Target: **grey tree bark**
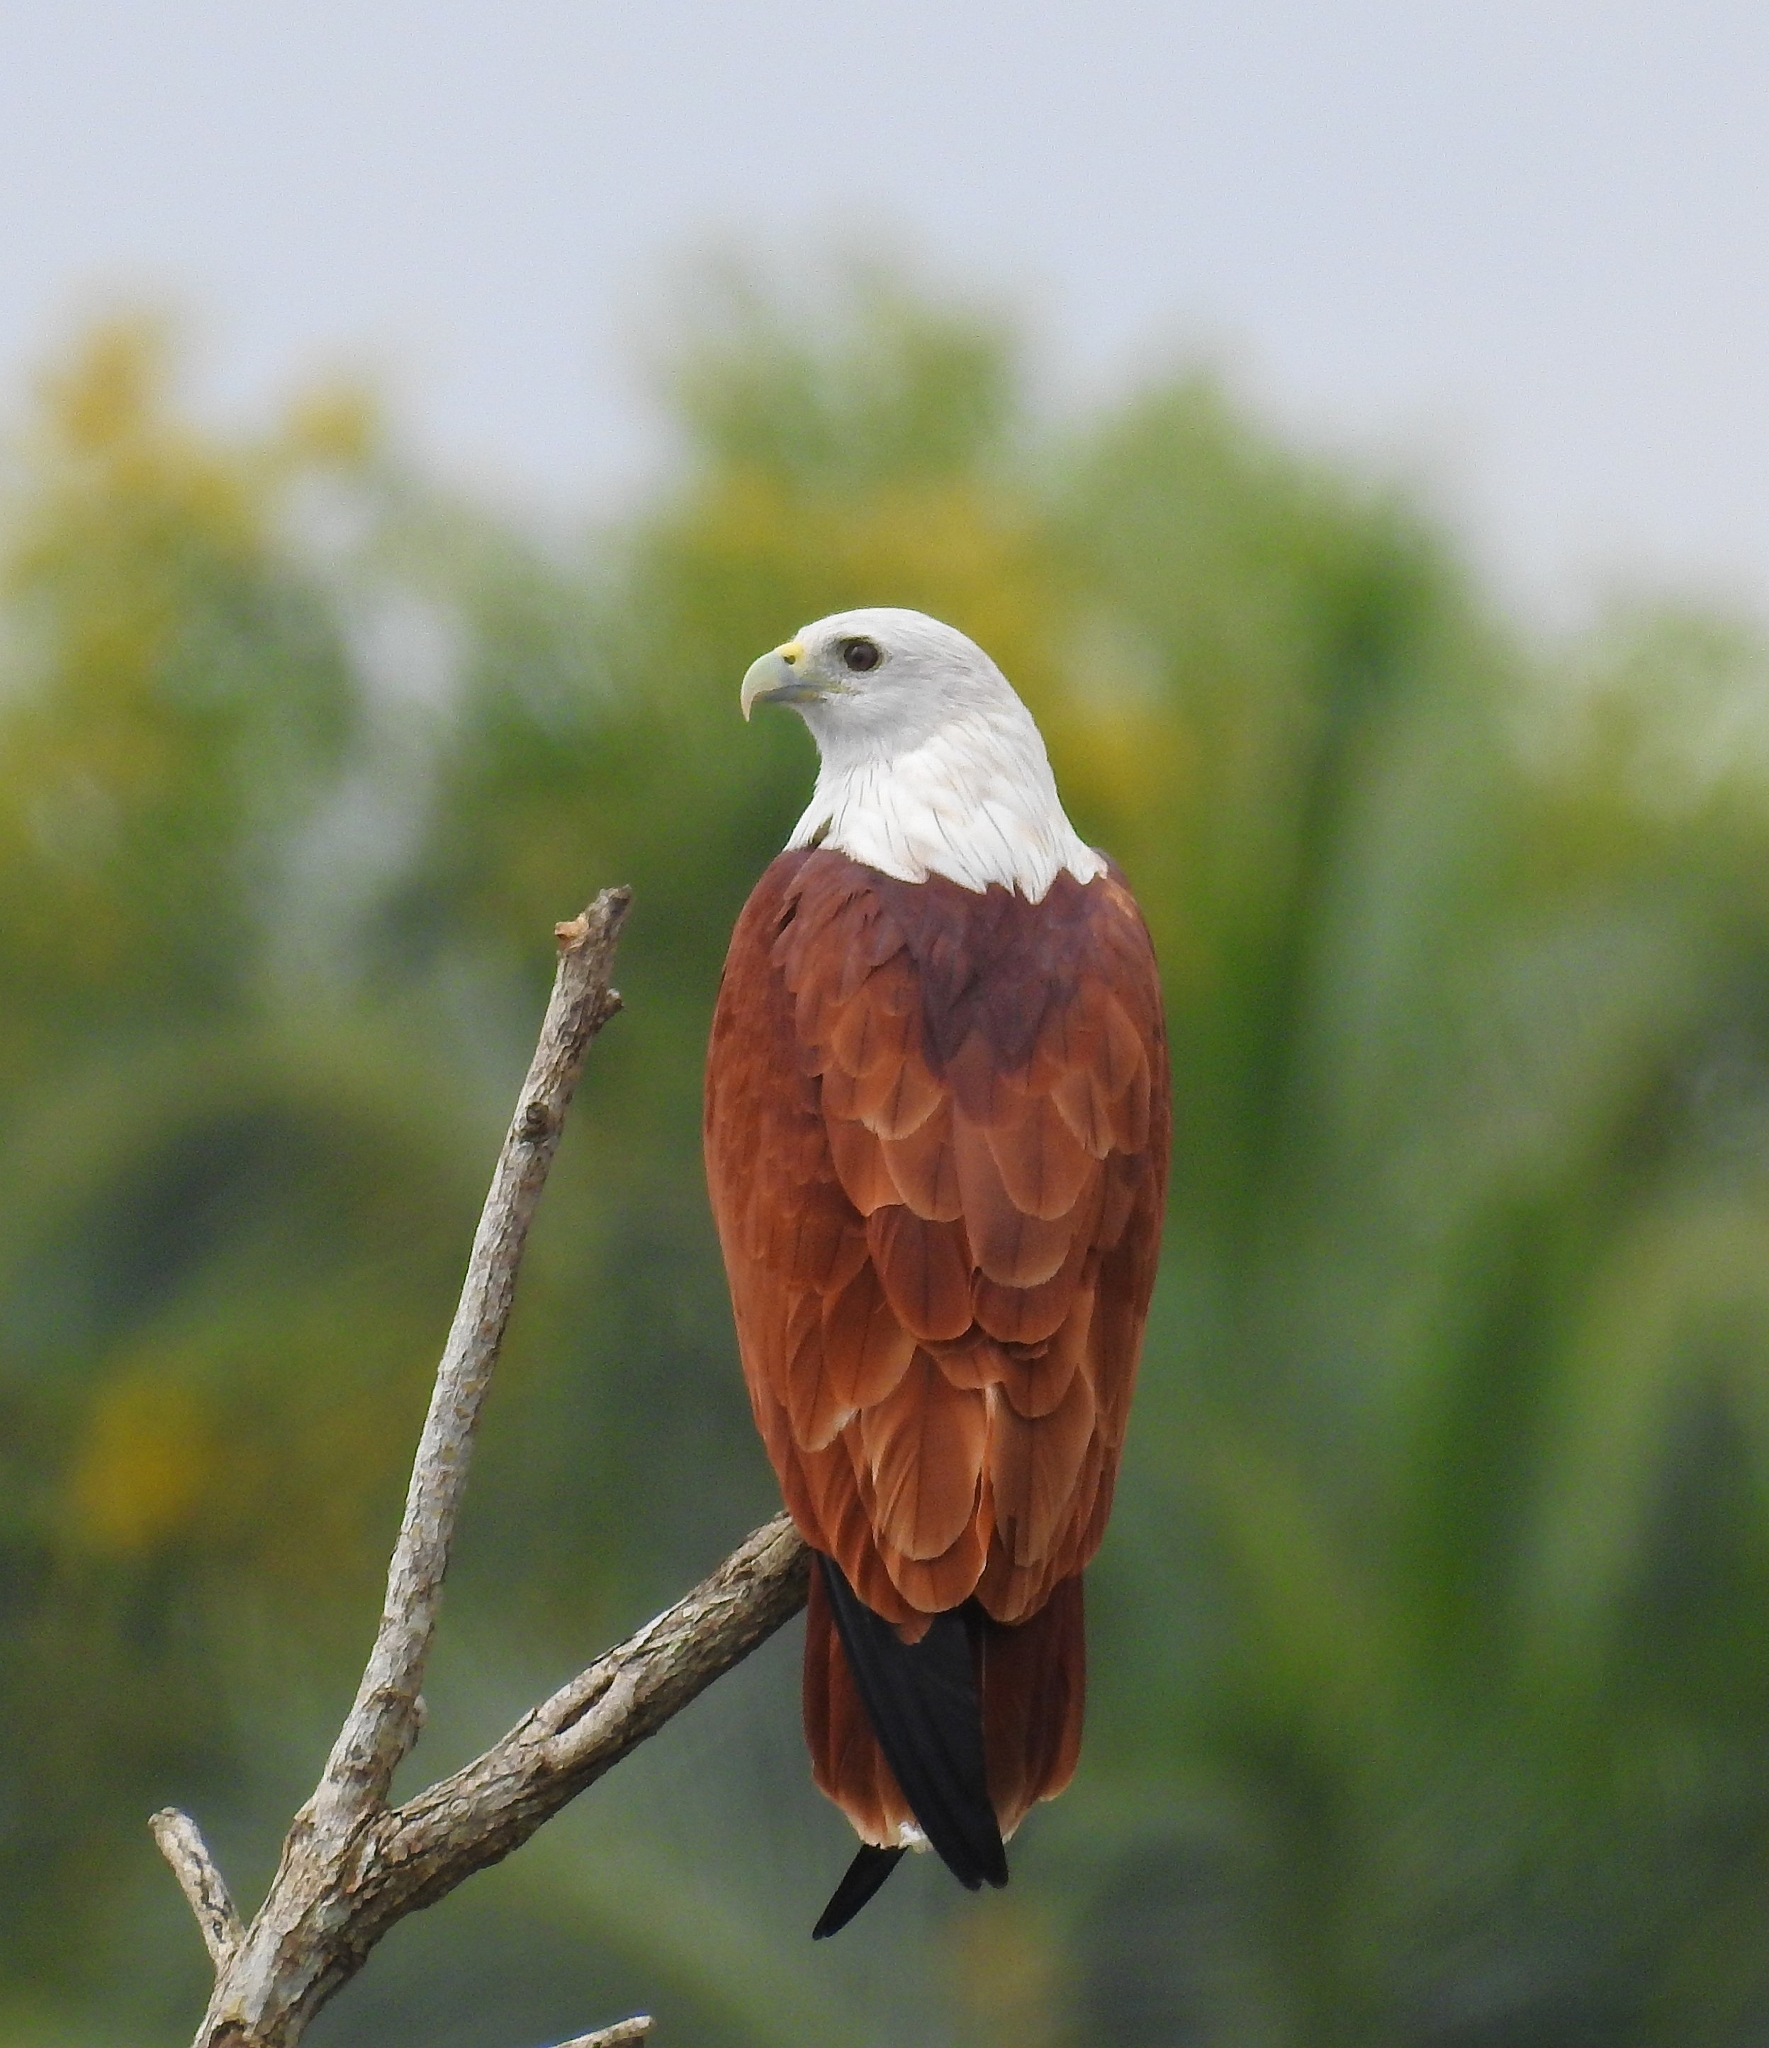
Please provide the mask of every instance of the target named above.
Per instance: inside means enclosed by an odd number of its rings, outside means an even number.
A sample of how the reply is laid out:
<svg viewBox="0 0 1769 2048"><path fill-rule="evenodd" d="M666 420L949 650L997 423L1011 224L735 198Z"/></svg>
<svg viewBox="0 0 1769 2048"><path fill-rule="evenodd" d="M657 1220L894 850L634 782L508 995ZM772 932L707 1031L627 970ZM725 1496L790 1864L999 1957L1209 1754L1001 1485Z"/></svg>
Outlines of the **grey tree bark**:
<svg viewBox="0 0 1769 2048"><path fill-rule="evenodd" d="M418 1737L421 1689L479 1418L509 1316L524 1247L575 1087L593 1038L622 1005L609 980L629 893L605 890L579 918L557 928L561 957L538 1043L486 1199L414 1463L379 1627L359 1688L313 1794L293 1819L269 1893L249 1924L243 1923L194 1821L170 1809L153 1816L152 1832L190 1903L215 1968L215 1985L193 2048L293 2048L314 2015L362 1966L374 1944L396 1923L507 1854L799 1610L806 1596L808 1556L785 1515L757 1530L701 1585L541 1703L472 1763L398 1806L387 1804L394 1771ZM567 2046L641 2040L651 2023L633 2018Z"/></svg>

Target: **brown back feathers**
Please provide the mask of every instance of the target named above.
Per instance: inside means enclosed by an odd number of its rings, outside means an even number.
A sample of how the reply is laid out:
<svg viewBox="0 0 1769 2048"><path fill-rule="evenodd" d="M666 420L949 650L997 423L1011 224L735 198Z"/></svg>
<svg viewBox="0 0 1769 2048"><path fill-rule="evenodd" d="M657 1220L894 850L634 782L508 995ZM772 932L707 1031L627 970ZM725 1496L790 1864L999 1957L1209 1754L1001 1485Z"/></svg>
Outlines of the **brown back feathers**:
<svg viewBox="0 0 1769 2048"><path fill-rule="evenodd" d="M1156 970L1141 915L1114 874L1083 885L1064 872L1038 905L996 886L978 894L941 878L901 883L831 851L784 853L764 873L735 930L718 1002L708 1066L705 1154L752 1404L790 1509L807 1542L836 1559L860 1599L912 1640L930 1616L974 1597L994 1623L1019 1624L1040 1613L1091 1558L1107 1520L1157 1257L1169 1133L1168 1074ZM999 1684L984 1714L1006 1726L1035 1693L1057 1717L1031 1784L1024 1756L1000 1789L1010 1807L1049 1793L1071 1768L1080 1707L1079 1587L1046 1628L993 1651L1002 1675L1026 1665L1017 1696ZM840 1671L824 1678L821 1712L831 1745L873 1770ZM882 1784L869 1802L881 1822L893 1794Z"/></svg>

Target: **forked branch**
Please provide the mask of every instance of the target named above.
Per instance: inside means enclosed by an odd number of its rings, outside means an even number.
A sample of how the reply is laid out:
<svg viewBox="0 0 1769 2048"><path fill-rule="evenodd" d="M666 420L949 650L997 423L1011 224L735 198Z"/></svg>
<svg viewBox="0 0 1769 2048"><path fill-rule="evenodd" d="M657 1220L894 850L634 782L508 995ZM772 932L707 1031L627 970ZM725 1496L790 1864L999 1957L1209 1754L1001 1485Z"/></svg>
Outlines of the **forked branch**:
<svg viewBox="0 0 1769 2048"><path fill-rule="evenodd" d="M191 1902L217 1975L195 2048L292 2048L317 2010L360 1968L370 1949L402 1917L439 1899L474 1871L500 1859L798 1610L806 1596L807 1556L785 1516L757 1531L702 1585L542 1703L473 1763L395 1809L386 1804L393 1774L419 1733L419 1695L481 1409L508 1321L525 1241L589 1045L621 1003L608 978L629 892L612 889L557 933L561 958L538 1044L494 1173L418 1448L376 1640L356 1696L313 1795L293 1820L267 1899L244 1929L194 1821L170 1810L154 1816L153 1833ZM634 2020L582 2039L587 2044L641 2039L650 2022Z"/></svg>

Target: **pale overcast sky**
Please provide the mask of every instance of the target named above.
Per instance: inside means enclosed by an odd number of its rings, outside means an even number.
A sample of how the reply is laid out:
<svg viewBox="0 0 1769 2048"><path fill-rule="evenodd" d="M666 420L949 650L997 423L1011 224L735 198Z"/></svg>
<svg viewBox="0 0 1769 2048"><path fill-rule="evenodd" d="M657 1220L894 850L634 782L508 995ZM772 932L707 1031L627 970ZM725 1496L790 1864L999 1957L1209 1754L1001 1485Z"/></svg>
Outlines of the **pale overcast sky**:
<svg viewBox="0 0 1769 2048"><path fill-rule="evenodd" d="M247 411L327 362L377 368L419 442L454 471L550 504L590 503L653 451L630 345L671 261L720 232L795 259L852 221L880 222L939 275L1034 305L1059 378L1094 392L1200 347L1236 368L1245 390L1313 437L1422 472L1513 590L1558 613L1631 573L1769 603L1769 5L1424 0L1172 0L934 0L601 4L601 0L10 0L0 10L0 386L15 417L23 375L92 307L147 299L190 314L208 400Z"/></svg>

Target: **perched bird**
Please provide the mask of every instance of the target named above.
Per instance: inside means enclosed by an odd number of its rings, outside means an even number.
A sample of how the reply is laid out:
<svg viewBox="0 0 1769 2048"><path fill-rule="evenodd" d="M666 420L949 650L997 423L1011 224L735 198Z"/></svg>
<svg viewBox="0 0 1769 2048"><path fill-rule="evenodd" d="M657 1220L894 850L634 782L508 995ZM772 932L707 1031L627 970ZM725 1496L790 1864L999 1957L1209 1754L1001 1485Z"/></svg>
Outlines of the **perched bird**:
<svg viewBox="0 0 1769 2048"><path fill-rule="evenodd" d="M1109 1511L1158 1254L1169 1138L1169 1076L1157 972L1145 925L1123 879L1072 830L1033 719L994 662L958 631L914 611L874 607L823 619L749 668L740 705L789 704L805 718L821 753L814 798L739 916L720 985L706 1073L705 1158L751 1404L794 1522L815 1555L807 1614L803 1706L814 1780L853 1823L863 1845L813 1932L833 1934L876 1892L906 1848L931 1846L966 1887L1007 1882L1004 1845L1033 1803L1061 1792L1077 1765L1086 1678L1081 1573L1098 1546Z"/></svg>

